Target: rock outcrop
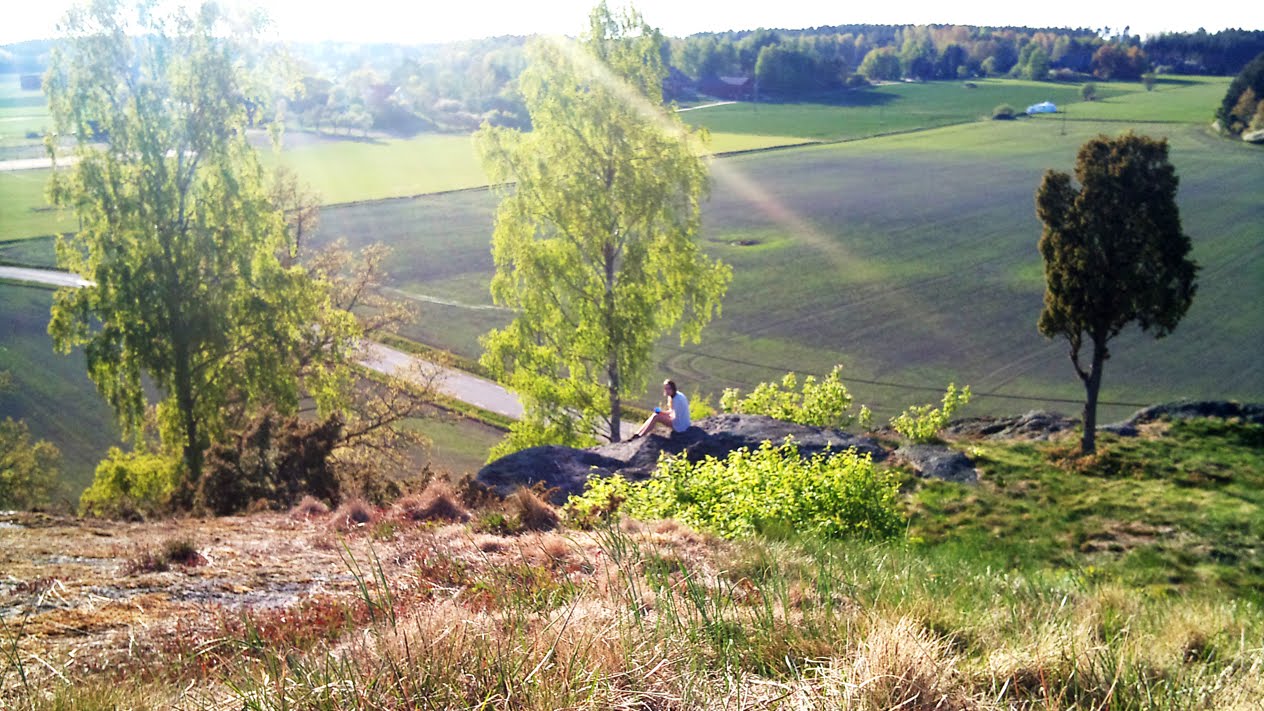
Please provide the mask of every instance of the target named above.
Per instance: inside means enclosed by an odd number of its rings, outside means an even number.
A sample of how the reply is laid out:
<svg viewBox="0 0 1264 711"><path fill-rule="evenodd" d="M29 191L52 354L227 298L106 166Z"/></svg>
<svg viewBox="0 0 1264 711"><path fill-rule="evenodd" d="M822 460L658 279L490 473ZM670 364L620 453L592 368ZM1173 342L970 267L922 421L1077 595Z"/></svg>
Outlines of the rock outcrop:
<svg viewBox="0 0 1264 711"><path fill-rule="evenodd" d="M899 447L895 452L895 456L910 466L919 477L926 478L934 478L952 482L974 484L978 482L978 473L972 461L963 453L942 445L924 444L911 444Z"/></svg>
<svg viewBox="0 0 1264 711"><path fill-rule="evenodd" d="M486 465L477 474L478 481L504 495L518 487L540 484L555 491L553 498L558 504L572 494L581 493L589 477L618 474L632 480L641 480L649 477L662 454L681 455L698 462L708 456L722 458L740 448L758 448L764 441L781 442L787 437L793 437L802 455L809 456L827 449L838 452L854 447L858 452L870 454L876 460L884 459L888 452L876 441L837 430L800 425L757 415L721 414L702 419L683 433L657 434L584 450L558 446L534 447L508 455Z"/></svg>
<svg viewBox="0 0 1264 711"><path fill-rule="evenodd" d="M947 435L961 437L977 437L991 439L1009 439L1046 440L1053 435L1078 427L1079 420L1058 413L1041 411L1031 411L1021 416L1015 417L977 417L963 419L951 422L943 431Z"/></svg>
<svg viewBox="0 0 1264 711"><path fill-rule="evenodd" d="M558 446L545 446L526 449L491 462L478 472L476 480L505 496L518 487L540 485L553 491L552 499L559 504L572 494L581 493L590 477L617 474L634 481L648 478L663 454L680 455L697 462L708 456L722 458L739 448L757 448L765 441L779 443L792 436L803 455L809 456L827 449L837 452L853 447L879 461L891 454L875 440L837 430L799 425L756 415L720 414L700 420L684 433L658 434L584 450ZM1080 420L1056 413L1033 411L1018 417L975 417L951 422L944 430L945 436L966 438L1044 440L1077 427ZM1138 426L1155 420L1203 417L1236 418L1264 425L1264 405L1213 401L1166 404L1143 409L1124 422L1104 426L1100 429L1124 435L1136 435ZM898 459L911 467L919 476L963 483L976 483L978 474L968 456L942 445L904 445L895 452Z"/></svg>
<svg viewBox="0 0 1264 711"><path fill-rule="evenodd" d="M1229 401L1190 401L1151 406L1138 411L1127 420L1126 424L1135 426L1163 419L1217 418L1224 419L1239 418L1246 422L1264 426L1264 404L1241 403Z"/></svg>

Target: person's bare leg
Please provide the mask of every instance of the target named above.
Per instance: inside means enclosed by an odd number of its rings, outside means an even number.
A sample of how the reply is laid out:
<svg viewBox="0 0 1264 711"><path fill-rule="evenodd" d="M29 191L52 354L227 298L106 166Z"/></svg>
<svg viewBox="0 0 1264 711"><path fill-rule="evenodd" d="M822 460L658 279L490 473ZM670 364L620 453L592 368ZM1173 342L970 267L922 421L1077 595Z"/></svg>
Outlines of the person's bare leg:
<svg viewBox="0 0 1264 711"><path fill-rule="evenodd" d="M670 428L672 425L671 415L667 413L653 413L647 420L638 432L634 436L634 438L643 436L653 429L654 424L661 423Z"/></svg>
<svg viewBox="0 0 1264 711"><path fill-rule="evenodd" d="M644 436L653 427L655 420L655 415L651 413L651 416L645 421L641 427L633 436L633 438L638 438Z"/></svg>

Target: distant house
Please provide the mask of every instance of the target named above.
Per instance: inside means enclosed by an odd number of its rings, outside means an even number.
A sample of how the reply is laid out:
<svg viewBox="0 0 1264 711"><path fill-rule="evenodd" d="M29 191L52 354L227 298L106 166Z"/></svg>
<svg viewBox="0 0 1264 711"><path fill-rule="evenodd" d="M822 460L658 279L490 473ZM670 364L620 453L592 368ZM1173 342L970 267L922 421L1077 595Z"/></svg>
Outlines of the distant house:
<svg viewBox="0 0 1264 711"><path fill-rule="evenodd" d="M1043 113L1057 113L1057 108L1055 104L1046 100L1045 102L1040 103L1029 106L1026 110L1027 115Z"/></svg>
<svg viewBox="0 0 1264 711"><path fill-rule="evenodd" d="M700 80L698 92L723 99L736 100L752 99L754 92L754 83L752 77L713 76Z"/></svg>
<svg viewBox="0 0 1264 711"><path fill-rule="evenodd" d="M668 66L668 74L663 81L663 90L664 98L668 100L674 100L690 98L696 93L693 80L674 66Z"/></svg>

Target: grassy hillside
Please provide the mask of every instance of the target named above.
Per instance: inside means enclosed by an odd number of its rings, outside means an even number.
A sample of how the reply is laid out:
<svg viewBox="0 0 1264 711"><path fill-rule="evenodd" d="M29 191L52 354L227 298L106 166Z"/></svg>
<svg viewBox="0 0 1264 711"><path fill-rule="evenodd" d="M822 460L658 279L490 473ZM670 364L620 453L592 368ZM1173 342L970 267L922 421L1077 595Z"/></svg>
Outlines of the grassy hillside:
<svg viewBox="0 0 1264 711"><path fill-rule="evenodd" d="M1122 417L1141 403L1190 397L1264 399L1264 368L1254 356L1263 345L1264 259L1256 234L1264 216L1254 185L1264 184L1260 149L1212 138L1200 127L1175 124L1054 123L1026 121L977 123L858 142L770 152L718 160L713 164L714 190L703 215L708 251L734 265L735 277L720 318L696 346L665 342L659 352L661 368L706 393L756 383L792 369L820 374L842 361L846 378L864 398L884 412L930 398L950 380L971 384L980 396L971 410L1003 412L1046 406L1075 412L1082 393L1060 343L1046 341L1034 330L1043 287L1033 195L1045 168L1071 169L1077 148L1093 134L1132 129L1170 138L1181 183L1179 198L1186 231L1193 237L1202 282L1193 307L1178 330L1162 342L1127 334L1117 345L1105 374L1104 401L1129 403L1105 409L1105 418ZM415 337L475 357L477 335L507 320L508 314L487 307L491 265L488 244L496 199L490 193L472 192L326 210L324 234L348 236L353 242L385 241L397 248L392 271L397 287L420 299L424 317ZM864 380L913 386L865 385Z"/></svg>
<svg viewBox="0 0 1264 711"><path fill-rule="evenodd" d="M284 515L119 525L10 516L0 525L0 560L15 581L0 596L21 618L4 628L0 681L22 708L431 708L600 709L616 707L688 708L1011 709L1256 709L1264 693L1264 570L1257 554L1264 536L1264 427L1219 421L1154 424L1138 439L1105 438L1096 460L1067 458L1071 443L959 441L981 467L978 485L909 480L902 498L909 533L887 543L813 539L775 528L731 542L697 533L673 521L625 521L589 531L554 527L546 505L509 502L474 509L469 523L412 519L404 505L366 513L368 524L348 525L344 512L293 518ZM160 569L151 562L179 549L198 554ZM56 573L57 604L45 604L40 581Z"/></svg>
<svg viewBox="0 0 1264 711"><path fill-rule="evenodd" d="M0 307L4 336L0 340L0 370L9 370L15 383L12 392L0 393L0 416L26 420L34 437L51 440L63 453L62 471L65 483L75 496L90 483L95 466L110 446L118 444L119 434L109 409L88 378L82 352L61 355L54 352L47 327L53 291L44 289L0 283Z"/></svg>
<svg viewBox="0 0 1264 711"><path fill-rule="evenodd" d="M55 353L47 329L53 291L0 282L0 312L4 325L4 336L0 340L0 369L9 371L14 382L11 392L0 392L0 418L25 419L35 438L51 440L63 454L62 474L69 494L75 498L91 483L94 468L111 446L121 445L114 418L87 375L82 353L76 352L65 356ZM462 472L473 471L483 464L491 447L504 436L500 430L463 418L438 413L434 418L414 420L411 424L431 441L431 448L418 459L439 471Z"/></svg>

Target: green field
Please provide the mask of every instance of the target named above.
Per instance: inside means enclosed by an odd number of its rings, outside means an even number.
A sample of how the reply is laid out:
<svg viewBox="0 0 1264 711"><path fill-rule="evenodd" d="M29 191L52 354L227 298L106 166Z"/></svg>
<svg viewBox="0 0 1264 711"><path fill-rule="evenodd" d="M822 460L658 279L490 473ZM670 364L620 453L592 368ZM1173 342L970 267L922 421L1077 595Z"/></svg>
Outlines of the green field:
<svg viewBox="0 0 1264 711"><path fill-rule="evenodd" d="M1264 246L1258 237L1264 216L1258 186L1264 183L1264 150L1211 136L1201 119L1171 123L1196 114L1228 80L1161 83L1156 91L1110 89L1102 102L1072 105L1068 120L979 121L870 139L726 157L713 161L713 194L705 208L703 237L710 253L734 265L735 279L719 318L698 345L660 344L653 371L676 376L687 393L717 394L726 387L747 387L790 370L822 374L841 361L847 381L859 398L886 416L911 403L933 401L948 381L972 385L977 397L964 414L1011 413L1037 408L1076 412L1083 394L1060 342L1045 341L1034 330L1043 288L1033 196L1045 168L1071 169L1077 148L1092 135L1132 130L1170 138L1179 176L1182 216L1202 269L1195 305L1175 333L1160 342L1129 332L1117 343L1104 375L1102 421L1124 417L1138 404L1185 398L1264 400L1264 309ZM339 205L322 211L322 238L345 237L354 245L382 241L393 245L392 286L419 305L423 319L407 336L472 357L479 356L478 336L508 320L508 312L490 307L487 286L491 271L489 244L496 199L489 190L470 191ZM424 184L456 187L478 183L467 138L430 136L396 144L320 141L291 149L311 181L326 151L342 151L341 170L325 170L316 186L346 200L356 199L357 177L382 189L414 190L398 157L424 161L422 146L450 158ZM51 239L0 244L0 261L40 265L51 264ZM33 321L0 342L37 364L48 343L42 324ZM44 176L38 173L0 174L0 198L17 200L19 189L38 195ZM747 123L753 141L767 134L807 137L823 125L802 119L802 125L772 128ZM991 90L989 81L974 91L955 83L882 87L885 91L946 93ZM15 367L37 394L51 387L42 369ZM1133 121L1087 121L1082 114L1091 109L1132 117ZM59 440L58 423L32 422L37 431ZM95 398L86 379L79 375L77 398ZM13 209L0 210L0 225L11 226ZM997 87L1027 87L1021 82L997 82ZM22 219L50 219L46 212ZM1143 116L1162 123L1136 123Z"/></svg>
<svg viewBox="0 0 1264 711"><path fill-rule="evenodd" d="M74 229L73 217L49 207L44 196L49 174L49 170L24 170L20 171L0 171L0 241L4 241L49 235Z"/></svg>
<svg viewBox="0 0 1264 711"><path fill-rule="evenodd" d="M1049 100L1061 105L1079 98L1077 85L995 79L973 81L977 88L966 88L962 82L936 82L916 84L894 84L839 93L829 103L736 103L691 111L685 114L687 122L722 133L789 136L822 141L852 140L871 136L930 128L988 118L998 104L1008 104L1021 111L1031 104ZM1128 89L1103 86L1103 94L1114 94Z"/></svg>
<svg viewBox="0 0 1264 711"><path fill-rule="evenodd" d="M1229 78L1211 77L1181 77L1164 79L1156 83L1154 91L1146 92L1143 87L1129 94L1102 93L1100 100L1076 103L1068 108L1066 119L1071 120L1083 119L1131 121L1135 120L1166 121L1205 124L1210 123L1228 88ZM1037 118L1044 121L1055 120L1056 116L1045 115Z"/></svg>
<svg viewBox="0 0 1264 711"><path fill-rule="evenodd" d="M1078 104L1078 85L1004 80L977 80L972 90L959 82L895 84L835 94L828 103L739 103L695 109L680 115L689 124L710 129L710 151L719 154L757 150L812 142L849 140L978 121L989 116L996 104L1007 103L1021 111L1026 105L1049 99L1068 109L1065 116L1044 116L1036 120L1047 122L1084 119L1204 122L1223 94L1228 78L1186 78L1163 81L1153 93L1134 83L1102 83L1099 90L1101 101ZM293 130L280 157L268 150L261 151L265 165L285 164L297 172L328 205L443 192L485 185L486 181L469 135L427 134L408 139L318 135ZM72 220L48 208L43 196L48 171L0 172L0 241L47 235L73 228ZM11 99L18 113L35 111L29 104L38 99L25 95Z"/></svg>
<svg viewBox="0 0 1264 711"><path fill-rule="evenodd" d="M776 151L723 159L715 162L713 196L705 208L704 237L712 254L734 265L735 277L722 314L699 345L662 344L658 367L706 394L755 383L789 370L822 373L840 361L861 398L885 414L916 401L927 401L950 380L970 384L979 395L972 412L1011 412L1042 407L1074 412L1083 393L1059 342L1046 341L1034 331L1043 288L1033 196L1045 168L1071 169L1078 146L1097 132L1117 133L1128 127L1112 123L979 122L865 141ZM1106 368L1103 400L1125 404L1103 408L1103 418L1123 417L1139 404L1183 398L1264 399L1264 369L1256 355L1264 344L1264 254L1257 234L1264 217L1256 186L1264 183L1262 151L1211 136L1199 125L1136 124L1136 130L1170 137L1182 187L1179 197L1186 230L1195 240L1195 259L1202 264L1200 291L1188 316L1174 334L1161 342L1127 333ZM360 243L383 239L397 248L393 275L398 287L422 298L423 324L410 336L467 355L478 355L477 335L509 318L504 312L486 309L494 195L477 191L325 210L324 231Z"/></svg>
<svg viewBox="0 0 1264 711"><path fill-rule="evenodd" d="M47 327L53 292L45 289L0 283L0 312L3 316L3 336L0 340L0 369L11 372L15 387L11 392L0 393L0 416L26 420L34 436L54 442L63 454L62 470L64 481L75 496L90 483L93 469L109 447L119 443L119 435L108 407L88 378L84 356L79 351L65 356L54 352Z"/></svg>
<svg viewBox="0 0 1264 711"><path fill-rule="evenodd" d="M23 91L20 86L20 74L2 73L0 77L0 159L11 157L4 152L21 145L41 145L42 138L29 138L27 134L33 132L41 134L52 125L43 94L38 91Z"/></svg>

